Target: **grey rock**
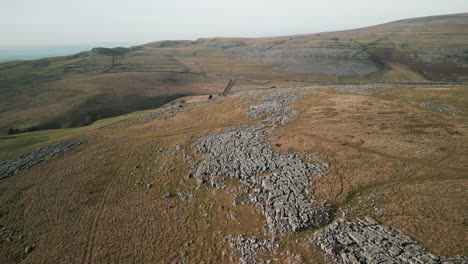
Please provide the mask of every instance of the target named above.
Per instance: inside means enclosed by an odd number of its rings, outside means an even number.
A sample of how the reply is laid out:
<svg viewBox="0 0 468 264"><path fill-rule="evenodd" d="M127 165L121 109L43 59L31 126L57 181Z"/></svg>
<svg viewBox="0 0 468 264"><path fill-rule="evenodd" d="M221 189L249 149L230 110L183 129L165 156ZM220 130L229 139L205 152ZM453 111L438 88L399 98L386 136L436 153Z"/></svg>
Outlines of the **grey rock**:
<svg viewBox="0 0 468 264"><path fill-rule="evenodd" d="M462 115L465 113L458 107L456 107L451 105L443 104L441 105L435 104L431 102L423 102L419 104L422 108L425 108L433 111L444 112L451 113L449 114L456 115Z"/></svg>
<svg viewBox="0 0 468 264"><path fill-rule="evenodd" d="M346 85L336 88L336 93L339 94L360 95L364 95L369 94L369 92L375 89L389 88L392 86L388 84L362 84L360 85Z"/></svg>
<svg viewBox="0 0 468 264"><path fill-rule="evenodd" d="M29 153L24 154L12 159L0 162L0 179L6 178L15 175L17 172L31 168L40 163L49 159L66 154L75 150L80 146L88 142L84 137L83 139L75 139L63 141L55 144L45 146L38 149Z"/></svg>
<svg viewBox="0 0 468 264"><path fill-rule="evenodd" d="M355 222L348 221L343 218L335 222L324 229L315 233L312 241L324 251L327 258L331 259L336 263L440 263L461 263L468 263L468 258L460 256L450 258L434 255L421 246L418 242L394 228L383 225L368 215L364 220L359 220Z"/></svg>
<svg viewBox="0 0 468 264"><path fill-rule="evenodd" d="M296 93L299 89L281 89L265 96L255 105L251 109L248 115L263 119L259 125L237 127L224 132L214 134L200 140L194 144L205 156L205 161L201 163L194 173L195 178L198 185L208 182L214 187L224 186L213 177L220 175L224 175L241 181L244 193L248 194L249 199L242 204L255 204L260 208L260 212L265 216L267 225L270 231L274 233L297 231L309 227L318 227L329 222L331 215L331 208L328 204L314 205L315 200L308 190L311 186L310 175L323 175L323 171L328 167L328 163L312 164L305 163L295 154L282 154L274 152L266 142L266 138L278 123L284 124L298 113L289 107L300 96Z"/></svg>
<svg viewBox="0 0 468 264"><path fill-rule="evenodd" d="M208 99L202 99L204 100L200 100L183 104L180 105L167 107L157 112L150 114L144 116L136 119L134 119L128 122L124 122L116 127L125 127L130 126L159 117L168 114L172 114L180 111L186 107L189 106L196 105L204 103L208 101Z"/></svg>
<svg viewBox="0 0 468 264"><path fill-rule="evenodd" d="M248 237L242 234L237 236L228 236L228 238L231 248L235 249L239 251L241 255L238 263L245 264L266 263L268 262L262 261L257 259L257 255L261 252L269 251L273 252L279 247L279 243L276 239L269 240L263 239L259 239L254 236Z"/></svg>
<svg viewBox="0 0 468 264"><path fill-rule="evenodd" d="M34 246L35 245L29 244L25 247L24 251L26 255L27 254L28 254L33 250Z"/></svg>
<svg viewBox="0 0 468 264"><path fill-rule="evenodd" d="M182 192L178 192L178 196L184 201L193 201L196 197L196 195L195 194Z"/></svg>
<svg viewBox="0 0 468 264"><path fill-rule="evenodd" d="M331 74L339 76L363 76L380 70L382 66L373 59L372 56L365 51L366 47L358 44L354 45L345 45L333 39L323 40L328 42L326 46L320 47L308 47L309 43L303 43L302 39L292 37L291 39L277 40L253 41L247 40L239 42L232 42L231 40L209 39L201 39L196 42L202 45L218 49L227 54L250 59L256 59L277 64L277 68L286 71L308 73L318 73Z"/></svg>

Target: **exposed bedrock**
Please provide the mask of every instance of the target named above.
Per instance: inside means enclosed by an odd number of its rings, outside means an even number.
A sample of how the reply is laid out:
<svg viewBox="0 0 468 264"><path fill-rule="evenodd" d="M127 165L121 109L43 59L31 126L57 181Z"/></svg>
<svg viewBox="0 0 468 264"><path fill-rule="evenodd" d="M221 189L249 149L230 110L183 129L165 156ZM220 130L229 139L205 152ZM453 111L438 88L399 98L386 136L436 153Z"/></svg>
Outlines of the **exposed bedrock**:
<svg viewBox="0 0 468 264"><path fill-rule="evenodd" d="M87 143L88 139L82 138L84 139L75 139L64 141L54 144L45 146L29 153L24 154L12 159L0 162L0 179L12 176L16 174L19 171L28 169L42 162L50 159L67 153L73 151L83 144Z"/></svg>
<svg viewBox="0 0 468 264"><path fill-rule="evenodd" d="M247 59L260 60L277 64L276 69L292 72L328 74L340 77L345 76L361 77L382 70L384 65L383 61L395 61L409 66L414 70L436 79L449 79L454 74L464 76L468 68L468 53L465 49L440 47L436 45L432 47L405 47L412 44L402 44L396 45L392 42L386 42L380 46L375 43L365 44L352 41L343 43L338 39L321 39L309 40L298 37L292 37L288 39L276 40L261 40L263 41L245 39L241 40L219 39L201 39L195 42L200 45L218 49L227 54Z"/></svg>
<svg viewBox="0 0 468 264"><path fill-rule="evenodd" d="M251 107L249 115L263 119L259 125L239 127L223 132L211 135L198 141L195 145L205 156L205 161L201 163L194 175L199 185L205 182L216 182L213 177L219 175L224 175L241 181L248 192L249 198L248 202L260 206L262 214L266 217L267 227L274 233L297 231L311 226L315 227L323 225L329 222L331 218L331 207L326 204L317 204L312 194L310 175L323 176L323 172L329 165L325 162L318 161L314 164L305 163L296 154L281 154L273 151L266 142L266 138L277 123L284 124L298 112L290 108L290 104L299 97L294 89L276 91L265 96L255 105Z"/></svg>
<svg viewBox="0 0 468 264"><path fill-rule="evenodd" d="M117 127L125 127L130 126L146 121L154 119L160 116L162 116L166 114L172 114L180 111L184 108L188 106L196 105L204 103L208 100L206 99L202 99L204 100L200 100L179 105L166 107L161 110L157 112L146 115L132 120L131 121L119 124Z"/></svg>
<svg viewBox="0 0 468 264"><path fill-rule="evenodd" d="M321 164L307 164L294 154L283 155L273 151L270 146L265 143L266 132L259 127L248 127L244 128L238 128L225 132L212 135L197 142L196 146L206 155L205 160L197 169L195 177L199 184L207 181L211 181L211 177L218 175L225 175L235 179L239 179L244 185L248 186L250 202L259 205L266 218L267 224L270 230L276 233L292 231L297 231L310 226L319 226L327 223L330 219L330 206L313 205L315 201L310 190L311 183L308 175L321 175L328 166L325 162Z"/></svg>
<svg viewBox="0 0 468 264"><path fill-rule="evenodd" d="M342 219L332 224L323 230L315 233L313 238L313 242L324 250L326 256L336 263L426 263L444 263L449 264L468 263L468 258L459 256L455 257L445 257L436 255L431 253L424 248L415 240L405 235L400 231L394 228L381 224L369 216L364 219L356 222L352 222Z"/></svg>
<svg viewBox="0 0 468 264"><path fill-rule="evenodd" d="M379 56L385 59L399 61L418 61L427 63L442 64L453 64L458 65L462 67L468 67L468 51L464 50L457 49L437 48L426 47L423 49L403 49L385 48L381 48L373 47L370 52Z"/></svg>
<svg viewBox="0 0 468 264"><path fill-rule="evenodd" d="M383 65L372 56L366 52L364 45L345 45L335 41L330 40L319 47L313 47L307 46L307 43L295 43L288 40L278 41L235 41L212 39L197 41L202 45L209 47L216 48L227 54L249 59L259 59L266 62L278 63L278 69L291 72L314 73L328 74L342 76L363 76L381 70Z"/></svg>
<svg viewBox="0 0 468 264"><path fill-rule="evenodd" d="M270 263L266 261L261 261L256 258L259 252L264 252L275 251L279 246L278 240L273 239L271 240L259 239L253 236L251 237L247 237L243 235L237 236L229 236L228 239L230 243L231 248L235 249L239 251L241 255L238 263L242 264L265 263Z"/></svg>
<svg viewBox="0 0 468 264"><path fill-rule="evenodd" d="M272 92L266 95L256 104L250 107L250 111L247 115L257 118L262 119L261 123L272 124L280 124L285 125L287 122L298 114L298 112L290 107L291 103L300 98L299 94L295 94L300 90L289 89L277 90L279 91Z"/></svg>

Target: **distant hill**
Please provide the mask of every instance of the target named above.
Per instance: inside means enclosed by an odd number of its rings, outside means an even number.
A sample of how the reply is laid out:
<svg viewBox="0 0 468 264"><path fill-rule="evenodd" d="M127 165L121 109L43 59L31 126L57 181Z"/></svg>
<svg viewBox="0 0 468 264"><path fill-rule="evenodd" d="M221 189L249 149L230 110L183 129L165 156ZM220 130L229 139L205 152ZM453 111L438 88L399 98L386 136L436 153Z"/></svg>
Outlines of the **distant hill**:
<svg viewBox="0 0 468 264"><path fill-rule="evenodd" d="M3 133L86 125L96 120L139 110L157 107L180 96L195 95L222 94L229 80L236 80L231 89L235 91L250 88L282 87L306 85L312 83L412 82L460 82L468 80L468 14L449 15L410 19L354 30L269 38L215 38L192 41L159 41L127 49L95 49L73 55L28 61L14 61L0 64L0 129Z"/></svg>
<svg viewBox="0 0 468 264"><path fill-rule="evenodd" d="M102 43L100 44L96 43L94 44L72 45L55 45L51 46L41 45L31 45L9 46L0 46L0 62L4 62L20 60L32 60L50 57L63 56L72 54L86 50L92 49L93 47L100 46L106 47L127 46L131 46L136 45L131 43Z"/></svg>
<svg viewBox="0 0 468 264"><path fill-rule="evenodd" d="M292 264L369 263L468 263L468 252L466 247L468 180L468 89L466 59L468 20L466 14L404 20L358 30L261 39L229 38L200 39L195 41L161 41L133 47L98 47L69 56L0 64L0 126L7 135L0 135L0 263L81 263L85 264L110 263L288 263Z"/></svg>

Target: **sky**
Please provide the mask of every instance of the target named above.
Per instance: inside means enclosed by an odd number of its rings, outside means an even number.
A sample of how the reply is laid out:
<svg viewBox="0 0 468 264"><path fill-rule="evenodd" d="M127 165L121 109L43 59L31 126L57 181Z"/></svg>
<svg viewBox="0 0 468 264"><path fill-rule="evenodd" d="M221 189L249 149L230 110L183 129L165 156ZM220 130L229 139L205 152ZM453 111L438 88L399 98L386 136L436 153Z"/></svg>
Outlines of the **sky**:
<svg viewBox="0 0 468 264"><path fill-rule="evenodd" d="M350 29L384 23L400 19L424 16L468 12L468 0L293 0L124 0L0 0L0 46L37 45L67 45L101 43L129 43L142 44L154 41L183 39L190 40L205 37L263 37L314 33Z"/></svg>

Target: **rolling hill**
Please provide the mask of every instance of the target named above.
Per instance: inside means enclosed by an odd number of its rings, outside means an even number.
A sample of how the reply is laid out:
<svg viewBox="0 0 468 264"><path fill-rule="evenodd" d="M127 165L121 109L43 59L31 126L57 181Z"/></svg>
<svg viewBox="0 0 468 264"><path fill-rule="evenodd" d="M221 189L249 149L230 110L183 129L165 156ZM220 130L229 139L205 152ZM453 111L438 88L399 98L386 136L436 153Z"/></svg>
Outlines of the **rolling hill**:
<svg viewBox="0 0 468 264"><path fill-rule="evenodd" d="M283 37L251 39L239 38L217 38L192 41L160 41L130 48L98 48L74 55L29 61L17 61L0 64L0 129L4 134L55 128L73 127L89 124L100 119L160 106L178 97L193 95L221 94L230 80L236 80L232 91L255 88L298 86L313 83L415 82L462 82L467 79L468 59L468 14L450 15L411 19L355 30Z"/></svg>
<svg viewBox="0 0 468 264"><path fill-rule="evenodd" d="M0 163L0 259L5 263L257 263L347 263L346 258L368 263L381 259L396 263L419 261L427 263L466 263L466 245L464 235L466 230L467 150L468 85L426 85L358 84L248 90L209 100L193 101L182 107L174 106L97 121L92 126L32 132L0 138L4 161Z"/></svg>

